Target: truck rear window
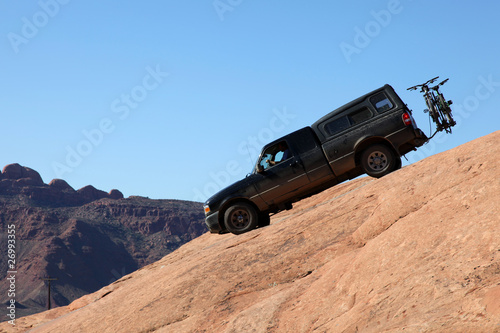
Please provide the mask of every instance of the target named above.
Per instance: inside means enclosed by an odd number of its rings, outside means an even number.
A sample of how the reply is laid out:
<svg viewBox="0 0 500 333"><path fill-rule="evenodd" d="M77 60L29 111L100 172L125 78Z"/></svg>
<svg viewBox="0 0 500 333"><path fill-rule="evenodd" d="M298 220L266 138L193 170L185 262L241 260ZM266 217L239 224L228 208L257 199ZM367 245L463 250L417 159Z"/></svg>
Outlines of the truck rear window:
<svg viewBox="0 0 500 333"><path fill-rule="evenodd" d="M380 92L369 99L372 104L376 109L379 114L391 109L394 106L384 92Z"/></svg>

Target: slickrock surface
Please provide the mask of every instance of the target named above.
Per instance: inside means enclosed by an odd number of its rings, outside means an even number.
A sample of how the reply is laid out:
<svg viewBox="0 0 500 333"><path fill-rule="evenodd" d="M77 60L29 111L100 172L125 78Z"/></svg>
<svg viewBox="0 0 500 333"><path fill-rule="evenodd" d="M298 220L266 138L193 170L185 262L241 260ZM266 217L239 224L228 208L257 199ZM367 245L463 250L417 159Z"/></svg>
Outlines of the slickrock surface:
<svg viewBox="0 0 500 333"><path fill-rule="evenodd" d="M158 261L64 307L16 320L16 331L33 328L32 332L500 332L500 181L499 156L500 131L445 152L432 156L380 179L364 177L339 185L296 204L294 209L273 216L269 227L261 228L240 236L204 234ZM3 322L1 331L12 331L11 326Z"/></svg>

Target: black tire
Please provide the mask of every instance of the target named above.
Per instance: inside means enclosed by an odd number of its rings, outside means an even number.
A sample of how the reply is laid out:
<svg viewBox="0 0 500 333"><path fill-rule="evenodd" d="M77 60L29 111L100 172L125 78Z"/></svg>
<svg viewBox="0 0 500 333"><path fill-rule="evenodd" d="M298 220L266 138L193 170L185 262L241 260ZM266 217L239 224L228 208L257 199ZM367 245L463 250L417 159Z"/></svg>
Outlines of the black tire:
<svg viewBox="0 0 500 333"><path fill-rule="evenodd" d="M259 221L258 223L259 227L263 227L271 225L270 224L270 218L269 214L265 213L261 213L260 215L259 213Z"/></svg>
<svg viewBox="0 0 500 333"><path fill-rule="evenodd" d="M258 215L255 209L250 205L246 203L237 203L227 209L224 214L224 223L227 230L234 234L238 235L247 232L256 228L258 224Z"/></svg>
<svg viewBox="0 0 500 333"><path fill-rule="evenodd" d="M401 169L402 165L402 163L401 158L396 158L396 163L395 167L393 171L395 171Z"/></svg>
<svg viewBox="0 0 500 333"><path fill-rule="evenodd" d="M361 157L361 162L364 172L370 176L375 178L379 178L395 170L401 162L399 157L395 155L395 153L391 149L384 145L380 144L375 145L371 146L364 151Z"/></svg>

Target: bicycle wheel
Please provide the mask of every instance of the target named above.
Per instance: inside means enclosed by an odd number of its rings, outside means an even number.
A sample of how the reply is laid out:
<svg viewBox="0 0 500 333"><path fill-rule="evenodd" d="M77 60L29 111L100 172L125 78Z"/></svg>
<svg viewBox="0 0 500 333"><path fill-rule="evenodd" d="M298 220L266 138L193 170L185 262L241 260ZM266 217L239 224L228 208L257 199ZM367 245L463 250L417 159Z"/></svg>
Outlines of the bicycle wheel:
<svg viewBox="0 0 500 333"><path fill-rule="evenodd" d="M451 126L455 125L455 121L453 119L451 111L452 112L448 102L445 100L443 95L442 94L438 94L441 105L442 112L446 117L448 122Z"/></svg>
<svg viewBox="0 0 500 333"><path fill-rule="evenodd" d="M443 124L443 120L440 112L439 111L439 104L438 104L434 95L429 95L426 99L427 104L429 108L429 113L432 119L436 125L437 131L441 131L444 127Z"/></svg>

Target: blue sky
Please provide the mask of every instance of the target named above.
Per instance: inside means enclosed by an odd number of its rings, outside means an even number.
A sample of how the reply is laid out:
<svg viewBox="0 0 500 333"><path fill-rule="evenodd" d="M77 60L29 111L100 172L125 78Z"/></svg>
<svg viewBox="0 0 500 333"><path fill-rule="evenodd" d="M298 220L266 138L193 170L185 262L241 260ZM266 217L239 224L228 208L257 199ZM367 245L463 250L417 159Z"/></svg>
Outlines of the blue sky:
<svg viewBox="0 0 500 333"><path fill-rule="evenodd" d="M497 118L500 101L500 52L498 15L500 6L498 2L393 0L387 1L257 1L235 0L185 1L91 1L59 0L17 1L10 0L0 3L0 102L1 116L0 167L15 162L38 170L46 184L54 178L63 178L76 189L89 184L106 191L117 188L126 196L139 195L159 199L180 199L201 201L223 187L245 176L251 169L259 146L312 123L330 111L355 98L387 83L391 84L413 111L418 125L429 135L429 124L422 95L405 89L435 76L451 79L443 88L444 96L454 100L458 124L451 135L440 135L417 152L408 154L408 164L498 130Z"/></svg>

